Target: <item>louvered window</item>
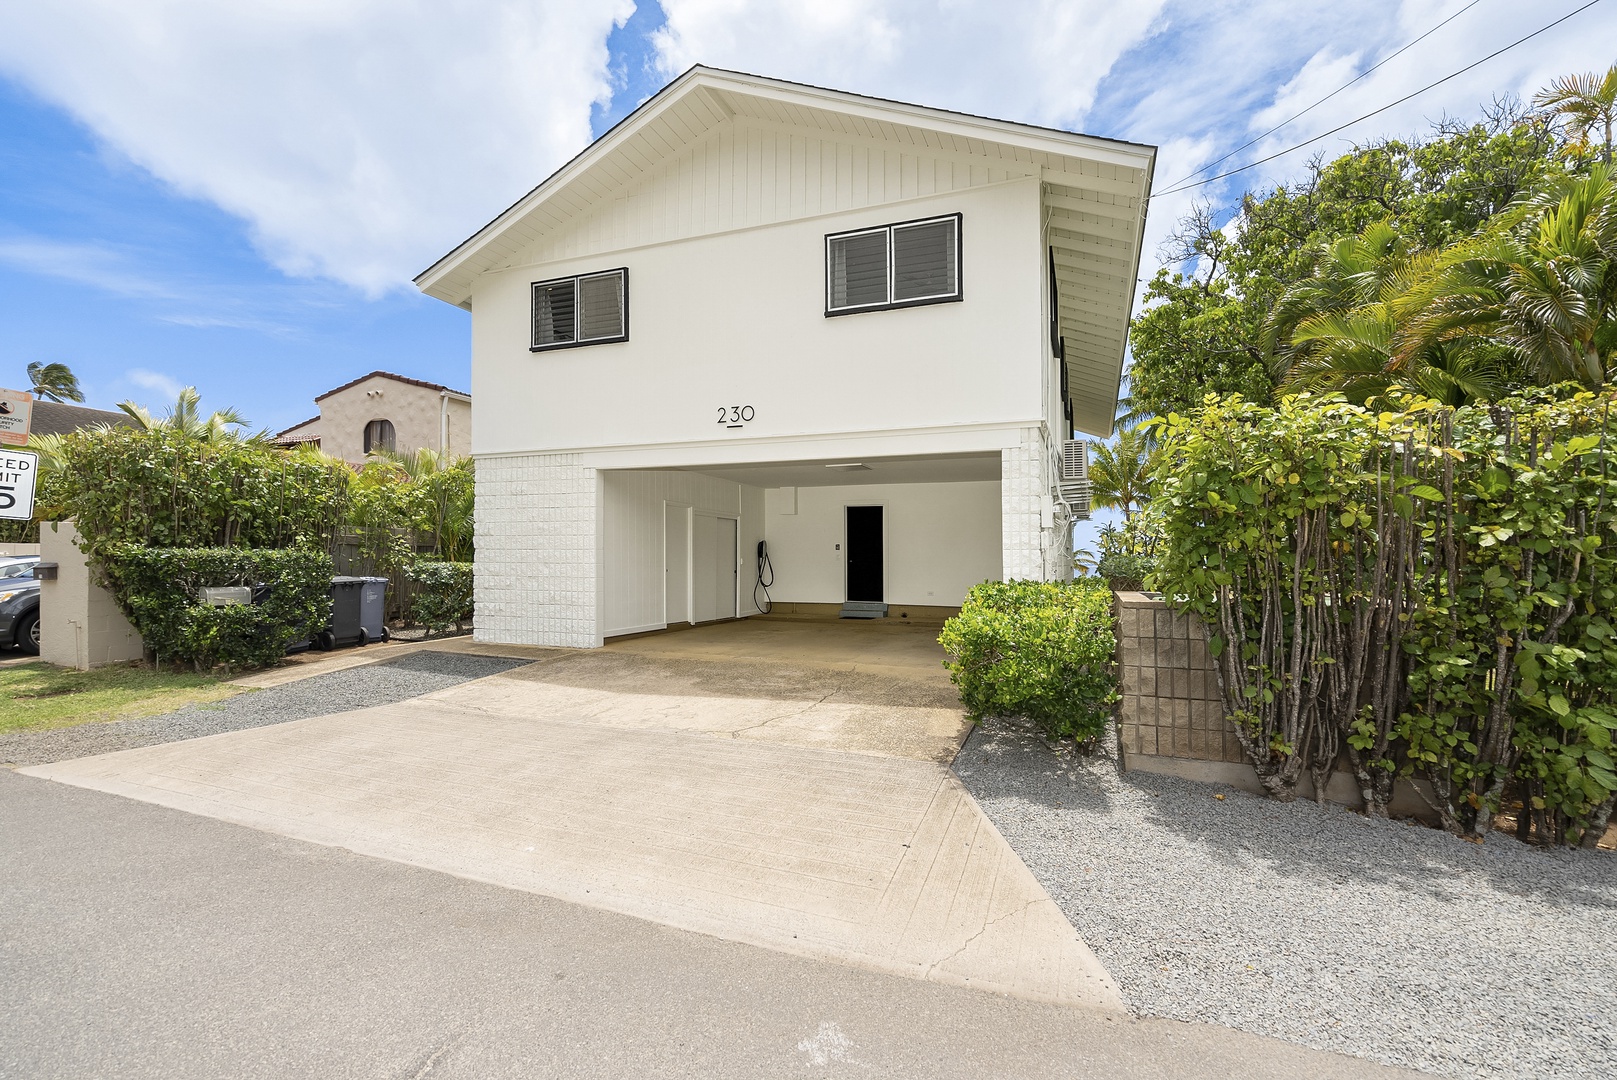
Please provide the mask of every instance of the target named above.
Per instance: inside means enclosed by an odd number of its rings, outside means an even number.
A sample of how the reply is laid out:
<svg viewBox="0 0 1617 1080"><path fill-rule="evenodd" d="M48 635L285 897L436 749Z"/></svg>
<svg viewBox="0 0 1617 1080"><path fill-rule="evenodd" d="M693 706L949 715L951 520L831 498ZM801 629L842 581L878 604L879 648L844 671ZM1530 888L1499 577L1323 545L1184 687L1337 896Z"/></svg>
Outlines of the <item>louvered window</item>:
<svg viewBox="0 0 1617 1080"><path fill-rule="evenodd" d="M536 350L624 341L628 338L627 269L616 270L534 283L532 287L532 349Z"/></svg>
<svg viewBox="0 0 1617 1080"><path fill-rule="evenodd" d="M960 269L961 215L901 223L872 229L826 236L827 315L961 300Z"/></svg>

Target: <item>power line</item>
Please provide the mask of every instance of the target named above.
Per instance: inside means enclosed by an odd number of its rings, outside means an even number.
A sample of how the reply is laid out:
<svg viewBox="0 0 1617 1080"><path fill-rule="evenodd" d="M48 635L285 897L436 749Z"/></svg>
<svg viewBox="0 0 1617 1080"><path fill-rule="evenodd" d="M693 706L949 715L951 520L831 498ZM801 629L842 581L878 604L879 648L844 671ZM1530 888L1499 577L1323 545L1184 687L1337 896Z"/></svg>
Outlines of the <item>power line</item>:
<svg viewBox="0 0 1617 1080"><path fill-rule="evenodd" d="M1340 87L1223 156L1195 170L1174 183L1179 184L1201 173L1213 168L1305 115L1358 82L1425 39L1482 1L1471 0L1471 2Z"/></svg>
<svg viewBox="0 0 1617 1080"><path fill-rule="evenodd" d="M1312 138L1232 170L1201 180L1153 193L1154 197L1191 189L1235 175L1315 143L1406 102L1473 69L1490 60L1536 37L1601 2L1601 0L1589 0L1585 4L1535 31L1458 70L1403 97Z"/></svg>

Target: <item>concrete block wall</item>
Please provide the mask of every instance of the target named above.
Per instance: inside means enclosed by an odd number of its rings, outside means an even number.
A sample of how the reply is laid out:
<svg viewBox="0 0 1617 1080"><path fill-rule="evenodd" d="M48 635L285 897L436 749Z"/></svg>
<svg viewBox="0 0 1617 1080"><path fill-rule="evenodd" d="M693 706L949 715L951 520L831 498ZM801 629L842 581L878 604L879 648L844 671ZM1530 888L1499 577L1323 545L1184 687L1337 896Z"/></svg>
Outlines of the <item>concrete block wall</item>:
<svg viewBox="0 0 1617 1080"><path fill-rule="evenodd" d="M489 642L588 648L600 646L599 589L601 492L598 470L580 465L577 455L484 456L477 460L475 612L474 639Z"/></svg>
<svg viewBox="0 0 1617 1080"><path fill-rule="evenodd" d="M1043 427L1022 427L1018 446L1002 448L1001 481L1002 572L1005 579L1059 580L1072 576L1071 539L1066 516L1054 496L1054 479L1050 451Z"/></svg>
<svg viewBox="0 0 1617 1080"><path fill-rule="evenodd" d="M43 561L57 563L56 578L41 580L41 658L50 663L84 670L109 664L142 659L143 643L139 633L130 625L111 594L94 582L86 558L77 545L79 538L71 521L42 524L40 552Z"/></svg>
<svg viewBox="0 0 1617 1080"><path fill-rule="evenodd" d="M1213 660L1208 651L1205 632L1200 620L1173 611L1162 601L1138 592L1118 593L1118 657L1122 700L1119 713L1119 736L1128 767L1137 767L1140 757L1168 757L1198 761L1242 763L1246 760L1224 714Z"/></svg>

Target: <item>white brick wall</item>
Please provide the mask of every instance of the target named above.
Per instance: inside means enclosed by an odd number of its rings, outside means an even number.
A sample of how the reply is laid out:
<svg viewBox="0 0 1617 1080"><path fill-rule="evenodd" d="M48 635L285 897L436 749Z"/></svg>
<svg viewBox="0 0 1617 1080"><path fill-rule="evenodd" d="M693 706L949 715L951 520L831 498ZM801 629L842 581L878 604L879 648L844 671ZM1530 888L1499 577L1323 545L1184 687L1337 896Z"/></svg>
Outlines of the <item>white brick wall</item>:
<svg viewBox="0 0 1617 1080"><path fill-rule="evenodd" d="M1002 448L1002 512L1003 572L1006 579L1056 580L1071 577L1071 535L1067 515L1053 495L1054 464L1044 427L1031 426L1021 429L1019 446Z"/></svg>
<svg viewBox="0 0 1617 1080"><path fill-rule="evenodd" d="M476 519L475 640L486 642L590 648L601 644L597 616L599 483L597 470L579 465L577 454L478 458L477 465Z"/></svg>

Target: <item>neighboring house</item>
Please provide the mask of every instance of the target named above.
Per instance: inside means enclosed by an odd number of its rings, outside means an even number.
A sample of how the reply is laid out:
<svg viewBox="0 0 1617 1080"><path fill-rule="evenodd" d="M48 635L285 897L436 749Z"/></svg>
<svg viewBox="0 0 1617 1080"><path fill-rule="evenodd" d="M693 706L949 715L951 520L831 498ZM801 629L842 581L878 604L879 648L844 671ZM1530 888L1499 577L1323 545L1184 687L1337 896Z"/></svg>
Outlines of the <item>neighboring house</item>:
<svg viewBox="0 0 1617 1080"><path fill-rule="evenodd" d="M444 386L381 371L374 371L316 397L319 415L276 434L275 441L284 446L313 443L328 454L358 464L374 449L387 449L405 453L424 447L459 457L471 453L472 404L470 394Z"/></svg>
<svg viewBox="0 0 1617 1080"><path fill-rule="evenodd" d="M1060 476L1072 432L1111 433L1156 149L699 67L683 75L416 280L423 292L472 311L473 386L480 400L472 440L477 466L476 636L483 641L593 647L609 636L756 613L757 544L767 542L777 603L952 608L982 579L1070 577L1071 522L1088 501Z"/></svg>
<svg viewBox="0 0 1617 1080"><path fill-rule="evenodd" d="M64 434L84 428L104 426L133 426L134 422L128 415L120 411L105 411L74 404L67 404L41 400L33 402L30 424L31 435L49 435Z"/></svg>

